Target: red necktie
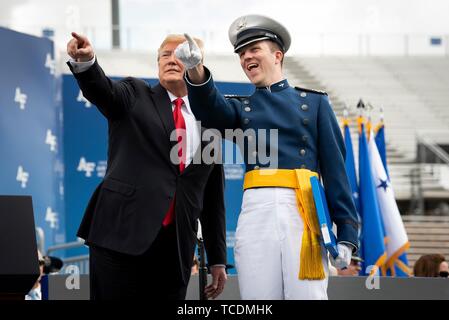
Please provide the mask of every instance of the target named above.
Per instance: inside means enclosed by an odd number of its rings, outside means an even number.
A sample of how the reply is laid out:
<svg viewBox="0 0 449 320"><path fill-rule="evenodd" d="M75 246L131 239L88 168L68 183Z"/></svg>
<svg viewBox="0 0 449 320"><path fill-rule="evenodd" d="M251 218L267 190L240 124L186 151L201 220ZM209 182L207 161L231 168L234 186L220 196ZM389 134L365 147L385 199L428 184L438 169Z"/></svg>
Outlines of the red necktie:
<svg viewBox="0 0 449 320"><path fill-rule="evenodd" d="M180 158L180 163L179 167L181 174L185 168L186 156L186 127L184 118L181 111L181 107L184 103L183 98L178 98L174 101L175 107L173 113L174 121L176 129L177 139L179 147L178 154L179 160Z"/></svg>
<svg viewBox="0 0 449 320"><path fill-rule="evenodd" d="M181 107L184 103L181 97L173 101L175 107L173 111L173 116L176 130L178 145L179 146L178 155L180 161L179 165L180 173L182 173L185 168L186 156L186 127L184 118L181 111ZM174 209L175 201L175 197L170 205L169 209L162 222L163 226L167 226L172 223L173 223L175 215Z"/></svg>

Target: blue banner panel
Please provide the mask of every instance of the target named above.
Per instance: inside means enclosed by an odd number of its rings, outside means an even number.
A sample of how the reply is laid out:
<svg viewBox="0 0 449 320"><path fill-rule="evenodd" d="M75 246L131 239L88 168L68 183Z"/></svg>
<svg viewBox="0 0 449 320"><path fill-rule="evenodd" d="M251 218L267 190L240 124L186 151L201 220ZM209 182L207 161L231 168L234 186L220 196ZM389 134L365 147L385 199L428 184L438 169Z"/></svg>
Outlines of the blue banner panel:
<svg viewBox="0 0 449 320"><path fill-rule="evenodd" d="M48 39L31 36L0 27L0 42L5 44L0 52L0 148L2 152L0 170L0 194L13 195L32 195L38 240L43 241L44 248L65 242L63 168L62 148L60 139L62 130L62 107L60 102L59 79L55 77L54 49L53 42Z"/></svg>

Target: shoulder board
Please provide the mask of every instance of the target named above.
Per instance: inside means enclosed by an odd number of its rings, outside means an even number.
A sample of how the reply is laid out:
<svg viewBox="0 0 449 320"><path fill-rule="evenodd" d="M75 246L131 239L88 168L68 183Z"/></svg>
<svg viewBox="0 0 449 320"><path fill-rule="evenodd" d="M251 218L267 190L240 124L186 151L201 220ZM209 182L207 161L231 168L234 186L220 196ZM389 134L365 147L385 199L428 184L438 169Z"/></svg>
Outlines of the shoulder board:
<svg viewBox="0 0 449 320"><path fill-rule="evenodd" d="M312 89L305 88L299 87L296 86L295 89L299 91L303 91L313 93L324 95L326 95L328 94L324 91Z"/></svg>
<svg viewBox="0 0 449 320"><path fill-rule="evenodd" d="M229 94L225 94L224 97L226 99L239 99L237 100L249 99L250 96L242 95Z"/></svg>

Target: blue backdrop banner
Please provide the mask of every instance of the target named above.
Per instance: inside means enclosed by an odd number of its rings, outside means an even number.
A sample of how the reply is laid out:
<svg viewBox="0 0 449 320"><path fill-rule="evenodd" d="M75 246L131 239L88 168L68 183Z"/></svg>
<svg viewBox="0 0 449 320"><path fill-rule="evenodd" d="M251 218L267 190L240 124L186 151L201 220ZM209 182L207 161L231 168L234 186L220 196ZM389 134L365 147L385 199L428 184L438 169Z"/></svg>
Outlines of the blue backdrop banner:
<svg viewBox="0 0 449 320"><path fill-rule="evenodd" d="M54 49L53 42L48 39L31 36L0 27L0 42L4 45L0 51L0 148L1 152L0 179L0 194L13 195L32 195L37 234L41 236L38 240L44 240L44 248L65 242L63 166L61 135L62 131L62 106L60 102L60 84L59 79L55 77Z"/></svg>

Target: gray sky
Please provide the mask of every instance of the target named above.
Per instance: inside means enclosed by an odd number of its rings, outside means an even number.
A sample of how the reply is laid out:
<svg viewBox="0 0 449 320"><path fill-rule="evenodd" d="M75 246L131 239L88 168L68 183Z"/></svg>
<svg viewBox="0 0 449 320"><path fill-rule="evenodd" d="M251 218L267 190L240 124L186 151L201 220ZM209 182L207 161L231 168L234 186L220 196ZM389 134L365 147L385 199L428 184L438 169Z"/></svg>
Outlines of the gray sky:
<svg viewBox="0 0 449 320"><path fill-rule="evenodd" d="M352 39L354 47L360 34L395 39L403 34L437 36L449 34L449 0L297 0L293 1L279 0L120 0L123 47L136 50L154 50L167 33L179 33L188 32L204 39L208 50L215 52L229 52L231 48L227 36L227 30L232 21L239 16L247 14L260 14L267 15L282 22L289 29L293 39L291 51L300 53L308 50L331 50L332 41L340 43L341 48L348 47L345 41ZM63 49L72 29L87 34L94 41L97 48L108 48L111 42L110 31L110 0L0 0L0 25L9 27L16 30L39 35L45 26L55 29L55 40L58 47Z"/></svg>

